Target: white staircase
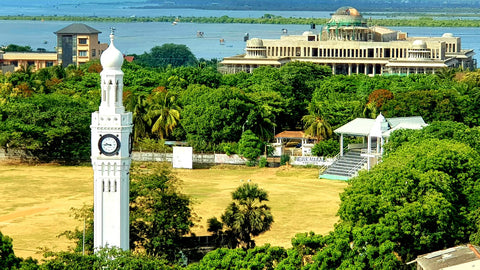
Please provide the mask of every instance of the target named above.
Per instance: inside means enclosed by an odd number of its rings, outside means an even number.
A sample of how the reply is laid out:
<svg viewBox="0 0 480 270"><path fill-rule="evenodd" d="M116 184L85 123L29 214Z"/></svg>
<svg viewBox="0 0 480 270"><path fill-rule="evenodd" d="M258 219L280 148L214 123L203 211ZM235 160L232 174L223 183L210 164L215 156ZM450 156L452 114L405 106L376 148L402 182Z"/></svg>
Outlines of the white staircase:
<svg viewBox="0 0 480 270"><path fill-rule="evenodd" d="M349 151L343 156L341 156L320 175L319 178L335 180L347 180L355 176L360 170L364 168L367 163L367 158L361 156L361 149L353 149Z"/></svg>

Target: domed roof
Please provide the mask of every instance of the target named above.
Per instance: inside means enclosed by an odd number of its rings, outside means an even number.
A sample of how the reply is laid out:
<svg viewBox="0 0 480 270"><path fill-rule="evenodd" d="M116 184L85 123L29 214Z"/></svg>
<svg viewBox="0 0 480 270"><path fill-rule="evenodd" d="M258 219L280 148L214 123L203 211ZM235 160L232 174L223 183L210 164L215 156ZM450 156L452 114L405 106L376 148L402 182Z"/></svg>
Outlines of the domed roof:
<svg viewBox="0 0 480 270"><path fill-rule="evenodd" d="M453 33L445 33L441 36L444 37L453 37Z"/></svg>
<svg viewBox="0 0 480 270"><path fill-rule="evenodd" d="M264 47L262 39L258 38L253 38L249 40L248 39L246 46L249 47Z"/></svg>
<svg viewBox="0 0 480 270"><path fill-rule="evenodd" d="M111 42L109 46L102 54L100 59L103 69L121 69L124 59L123 55L114 45L114 36L112 33L110 36Z"/></svg>
<svg viewBox="0 0 480 270"><path fill-rule="evenodd" d="M360 14L358 10L352 7L346 6L345 6L338 9L337 10L332 16L331 20L327 23L327 25L332 26L336 25L347 26L366 26L366 20L364 20L362 15Z"/></svg>
<svg viewBox="0 0 480 270"><path fill-rule="evenodd" d="M356 16L361 16L361 15L358 10L352 7L342 7L338 9L337 10L334 14L335 15L339 15Z"/></svg>
<svg viewBox="0 0 480 270"><path fill-rule="evenodd" d="M427 49L427 45L425 41L423 40L415 40L412 44L412 48L415 49Z"/></svg>

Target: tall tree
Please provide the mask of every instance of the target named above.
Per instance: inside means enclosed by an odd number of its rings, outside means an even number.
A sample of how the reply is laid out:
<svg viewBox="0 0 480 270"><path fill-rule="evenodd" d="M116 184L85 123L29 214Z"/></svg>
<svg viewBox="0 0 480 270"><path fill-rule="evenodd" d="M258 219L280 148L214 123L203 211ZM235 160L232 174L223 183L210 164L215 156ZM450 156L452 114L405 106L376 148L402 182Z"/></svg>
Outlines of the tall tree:
<svg viewBox="0 0 480 270"><path fill-rule="evenodd" d="M133 132L134 136L134 140L137 141L142 138L147 136L148 127L146 118L147 112L147 94L143 92L139 92L127 91L125 101L124 100L126 110L132 112L132 119L134 127L134 131Z"/></svg>
<svg viewBox="0 0 480 270"><path fill-rule="evenodd" d="M163 87L159 87L148 97L147 102L147 112L144 116L147 123L151 128L152 134L157 136L161 139L168 137L175 127L180 119L180 108L176 102L176 95L172 94L171 92L167 91Z"/></svg>
<svg viewBox="0 0 480 270"><path fill-rule="evenodd" d="M317 138L318 141L325 140L331 137L333 133L332 127L330 125L321 114L319 110L312 104L310 107L310 114L302 117L302 121L304 122L305 135L311 136Z"/></svg>
<svg viewBox="0 0 480 270"><path fill-rule="evenodd" d="M269 230L273 221L273 217L270 210L270 207L265 204L268 199L268 195L266 191L258 187L258 185L253 183L246 183L236 189L232 194L233 201L227 208L221 218L224 224L233 234L243 248L248 249L255 247L255 242L252 238Z"/></svg>
<svg viewBox="0 0 480 270"><path fill-rule="evenodd" d="M264 145L260 140L251 130L248 130L243 133L239 142L238 141L239 153L240 155L246 158L250 161L254 163L259 156L261 155L263 148Z"/></svg>
<svg viewBox="0 0 480 270"><path fill-rule="evenodd" d="M147 254L155 256L164 256L171 261L178 259L180 249L180 245L179 241L183 235L189 233L193 223L192 218L193 214L190 208L191 202L189 198L181 193L177 190L178 180L169 169L165 166L152 165L153 167L146 171L137 168L132 175L131 181L130 200L130 219L131 225L130 229L131 247L140 250L144 250Z"/></svg>

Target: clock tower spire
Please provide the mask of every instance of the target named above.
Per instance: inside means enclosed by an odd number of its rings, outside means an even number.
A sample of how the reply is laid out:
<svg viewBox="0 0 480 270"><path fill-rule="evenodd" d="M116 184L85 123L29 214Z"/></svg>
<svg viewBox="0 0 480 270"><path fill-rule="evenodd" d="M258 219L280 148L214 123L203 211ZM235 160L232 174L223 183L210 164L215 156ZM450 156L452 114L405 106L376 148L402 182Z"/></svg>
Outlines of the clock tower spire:
<svg viewBox="0 0 480 270"><path fill-rule="evenodd" d="M125 250L129 250L129 171L131 163L132 135L132 112L125 112L122 99L123 93L123 73L121 69L123 62L123 54L114 46L114 29L112 28L109 47L101 54L101 62L103 69L101 73L101 104L98 111L92 113L91 132L91 157L94 174L94 250L104 247L117 247Z"/></svg>

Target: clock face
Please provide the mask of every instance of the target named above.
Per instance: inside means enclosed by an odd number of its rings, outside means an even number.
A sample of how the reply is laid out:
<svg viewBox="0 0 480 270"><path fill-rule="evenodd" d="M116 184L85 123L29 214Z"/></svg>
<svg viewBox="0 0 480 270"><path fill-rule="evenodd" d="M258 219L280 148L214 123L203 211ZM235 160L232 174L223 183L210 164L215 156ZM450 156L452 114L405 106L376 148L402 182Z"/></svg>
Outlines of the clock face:
<svg viewBox="0 0 480 270"><path fill-rule="evenodd" d="M98 146L99 146L100 153L105 155L110 156L118 154L118 152L120 148L120 141L115 135L109 134L105 134L107 135L104 135L100 138Z"/></svg>

